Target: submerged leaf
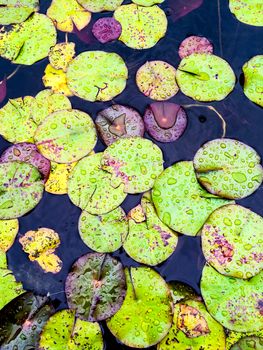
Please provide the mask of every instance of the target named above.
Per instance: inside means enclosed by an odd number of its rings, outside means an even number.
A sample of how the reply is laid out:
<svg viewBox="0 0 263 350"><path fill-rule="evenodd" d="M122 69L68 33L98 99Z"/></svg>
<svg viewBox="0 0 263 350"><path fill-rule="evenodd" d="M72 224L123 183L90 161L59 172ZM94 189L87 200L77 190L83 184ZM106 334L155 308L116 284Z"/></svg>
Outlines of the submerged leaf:
<svg viewBox="0 0 263 350"><path fill-rule="evenodd" d="M1 0L0 3L0 24L2 25L6 25L24 22L32 13L38 11L39 9L39 1L37 0Z"/></svg>
<svg viewBox="0 0 263 350"><path fill-rule="evenodd" d="M257 104L262 107L263 107L263 82L262 84L263 78L263 55L257 55L244 64L242 69L243 69L245 81L244 84L244 92L247 97L253 102Z"/></svg>
<svg viewBox="0 0 263 350"><path fill-rule="evenodd" d="M171 14L172 19L175 21L185 16L191 12L197 9L203 4L203 0L188 0L187 2L184 0L168 0L168 4L172 11Z"/></svg>
<svg viewBox="0 0 263 350"><path fill-rule="evenodd" d="M73 95L72 91L68 88L66 73L61 69L57 69L53 68L51 64L48 64L45 69L43 78L42 79L43 83L45 87L51 88L54 93L64 94L66 96L71 96Z"/></svg>
<svg viewBox="0 0 263 350"><path fill-rule="evenodd" d="M60 163L51 162L51 169L48 180L45 184L45 190L50 193L54 194L59 195L67 194L68 190L68 180L71 173L75 166L76 166L77 162L72 163L68 164L58 164Z"/></svg>
<svg viewBox="0 0 263 350"><path fill-rule="evenodd" d="M16 218L12 220L0 220L0 250L4 252L6 252L13 245L14 241L19 229L19 222Z"/></svg>
<svg viewBox="0 0 263 350"><path fill-rule="evenodd" d="M83 7L92 12L93 12L114 11L116 8L122 4L123 0L78 0L78 1Z"/></svg>
<svg viewBox="0 0 263 350"><path fill-rule="evenodd" d="M92 30L93 35L97 38L96 39L102 43L105 43L113 41L118 39L121 34L122 30L121 24L115 19L111 17L105 17L97 20L94 24Z"/></svg>
<svg viewBox="0 0 263 350"><path fill-rule="evenodd" d="M255 26L263 26L263 3L259 0L229 0L229 4L230 10L236 17L238 20L244 23Z"/></svg>
<svg viewBox="0 0 263 350"><path fill-rule="evenodd" d="M194 53L202 53L213 54L213 46L212 44L207 38L198 36L190 36L185 39L184 39L180 45L179 50L179 55L181 59L190 55Z"/></svg>
<svg viewBox="0 0 263 350"><path fill-rule="evenodd" d="M75 55L75 43L71 42L67 43L67 42L63 43L60 43L51 48L50 52L49 53L49 60L52 67L58 70L61 69L65 72L66 72L69 63L73 58Z"/></svg>

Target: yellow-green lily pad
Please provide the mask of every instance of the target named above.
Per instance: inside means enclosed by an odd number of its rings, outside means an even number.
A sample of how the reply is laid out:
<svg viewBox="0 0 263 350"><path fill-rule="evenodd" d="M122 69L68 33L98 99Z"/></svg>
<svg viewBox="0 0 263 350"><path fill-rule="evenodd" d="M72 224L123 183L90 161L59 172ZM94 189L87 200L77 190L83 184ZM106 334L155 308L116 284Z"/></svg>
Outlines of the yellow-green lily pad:
<svg viewBox="0 0 263 350"><path fill-rule="evenodd" d="M2 310L4 306L10 302L12 300L24 292L22 284L19 282L17 282L12 272L8 269L4 267L0 267L0 296L1 294L0 303L0 310Z"/></svg>
<svg viewBox="0 0 263 350"><path fill-rule="evenodd" d="M69 63L73 58L75 55L75 43L71 42L66 42L64 43L59 43L53 47L51 49L49 53L49 61L53 68L57 69L61 69L66 72Z"/></svg>
<svg viewBox="0 0 263 350"><path fill-rule="evenodd" d="M121 5L124 0L78 0L79 3L86 9L92 12L98 12L109 11L113 11Z"/></svg>
<svg viewBox="0 0 263 350"><path fill-rule="evenodd" d="M231 347L231 350L252 350L263 350L263 338L258 337L254 336L249 336L251 337L244 337L239 340L236 344Z"/></svg>
<svg viewBox="0 0 263 350"><path fill-rule="evenodd" d="M53 162L51 162L51 168L48 180L45 184L45 190L50 193L53 194L60 195L67 194L68 190L68 180L71 173L75 166L76 166L77 162L72 163L68 164L61 164Z"/></svg>
<svg viewBox="0 0 263 350"><path fill-rule="evenodd" d="M244 92L247 97L253 102L257 104L262 107L263 107L263 55L258 55L256 56L255 56L243 65L244 79ZM262 12L263 10L263 4L262 6Z"/></svg>
<svg viewBox="0 0 263 350"><path fill-rule="evenodd" d="M243 339L252 338L256 338L253 340L256 340L256 345L258 345L258 339L261 346L260 341L262 342L263 338L263 328L262 330L255 332L241 332L243 333L228 330L227 334L226 343L226 350L251 350L251 348L246 348L248 347L242 348L236 348L237 344ZM263 350L263 348L257 348L257 347L254 349L259 350ZM245 346L244 345L244 342L242 340L241 345Z"/></svg>
<svg viewBox="0 0 263 350"><path fill-rule="evenodd" d="M160 4L164 2L164 0L132 0L132 2L138 5L143 6L148 6L146 7L151 6L156 4Z"/></svg>
<svg viewBox="0 0 263 350"><path fill-rule="evenodd" d="M19 222L16 218L11 220L0 220L0 250L6 252L13 245L14 241L19 229Z"/></svg>
<svg viewBox="0 0 263 350"><path fill-rule="evenodd" d="M1 0L0 3L0 24L3 25L8 25L18 23L20 23L24 21L34 12L38 11L39 9L39 1L37 0Z"/></svg>
<svg viewBox="0 0 263 350"><path fill-rule="evenodd" d="M0 250L0 269L7 269L7 262L6 253L4 251Z"/></svg>
<svg viewBox="0 0 263 350"><path fill-rule="evenodd" d="M54 93L63 94L66 96L73 96L73 94L69 89L67 82L67 80L66 73L62 70L64 69L56 69L50 64L48 64L45 69L43 78L42 79L44 86L51 89Z"/></svg>
<svg viewBox="0 0 263 350"><path fill-rule="evenodd" d="M236 17L238 20L244 23L255 26L263 26L263 3L259 0L229 0L229 4L230 10Z"/></svg>

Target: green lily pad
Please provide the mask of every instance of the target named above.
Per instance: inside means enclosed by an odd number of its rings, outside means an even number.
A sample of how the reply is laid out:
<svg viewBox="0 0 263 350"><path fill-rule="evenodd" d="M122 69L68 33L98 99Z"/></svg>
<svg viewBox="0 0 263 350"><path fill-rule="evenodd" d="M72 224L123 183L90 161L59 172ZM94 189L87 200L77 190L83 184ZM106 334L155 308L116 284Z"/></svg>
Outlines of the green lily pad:
<svg viewBox="0 0 263 350"><path fill-rule="evenodd" d="M53 307L47 303L49 302L47 297L34 296L30 291L21 295L12 300L1 310L0 333L0 342L1 350L20 349L36 349L40 333L47 320L53 312Z"/></svg>
<svg viewBox="0 0 263 350"><path fill-rule="evenodd" d="M257 104L262 107L263 107L263 83L262 85L263 77L263 55L257 55L244 64L243 69L245 81L244 84L244 92L247 97L253 102Z"/></svg>
<svg viewBox="0 0 263 350"><path fill-rule="evenodd" d="M212 318L201 301L187 300L177 304L176 303L174 313L173 324L168 334L157 347L157 350L170 350L174 349L183 350L225 350L225 337L224 328L216 321Z"/></svg>
<svg viewBox="0 0 263 350"><path fill-rule="evenodd" d="M195 236L199 231L211 213L216 209L229 203L229 201L220 198L209 193L200 186L196 178L192 162L188 161L183 161L175 164L164 171L155 182L152 195L154 205L155 205L159 218L169 227L178 232L191 236Z"/></svg>
<svg viewBox="0 0 263 350"><path fill-rule="evenodd" d="M223 59L214 55L206 53L195 53L182 59L182 60L176 72L176 76L177 82L182 92L186 95L194 99L194 100L206 102L223 100L235 87L236 79L234 72L228 63Z"/></svg>
<svg viewBox="0 0 263 350"><path fill-rule="evenodd" d="M34 138L36 144L39 150L46 158L58 163L72 163L84 157L92 151L95 146L97 139L95 126L91 117L86 113L76 110L61 110L63 111L54 112L40 124L35 133Z"/></svg>
<svg viewBox="0 0 263 350"><path fill-rule="evenodd" d="M79 3L86 9L92 12L115 11L114 10L122 4L123 0L78 0Z"/></svg>
<svg viewBox="0 0 263 350"><path fill-rule="evenodd" d="M124 240L128 233L128 223L126 219L126 215L124 211L121 207L119 207L108 213L100 215L92 215L85 211L83 211L79 219L79 232L82 239L87 246L93 250L100 253L108 253L113 252L120 248Z"/></svg>
<svg viewBox="0 0 263 350"><path fill-rule="evenodd" d="M16 24L11 27L4 28L0 33L0 56L9 60L17 64L31 65L36 62L48 56L50 48L56 44L56 30L51 19L42 14L35 13L24 22L20 24Z"/></svg>
<svg viewBox="0 0 263 350"><path fill-rule="evenodd" d="M222 274L229 276L247 279L259 273L263 268L263 243L262 239L263 231L263 218L250 210L238 205L230 205L220 208L213 212L204 225L202 231L202 249L207 262Z"/></svg>
<svg viewBox="0 0 263 350"><path fill-rule="evenodd" d="M244 338L250 338L250 337L258 339L263 339L263 328L262 330L255 332L245 332L247 333L241 332L243 333L228 330L227 334L226 343L226 350L233 350L233 346L234 348L234 350L244 350L243 348L235 348L237 342L239 345L239 341ZM245 350L250 350L252 349L250 348L245 348ZM257 349L256 347L256 350L263 350L263 348L262 348ZM242 340L241 345L243 342Z"/></svg>
<svg viewBox="0 0 263 350"><path fill-rule="evenodd" d="M101 329L98 323L85 321L75 317L75 311L66 309L57 312L52 316L49 319L44 328L40 338L38 350L59 350L63 349L72 350L82 349L93 350L103 350L104 347Z"/></svg>
<svg viewBox="0 0 263 350"><path fill-rule="evenodd" d="M194 158L194 165L197 177L199 181L209 192L224 198L237 199L243 198L255 192L261 184L263 179L263 169L260 163L260 157L254 149L239 141L231 139L216 139L206 143L199 149Z"/></svg>
<svg viewBox="0 0 263 350"><path fill-rule="evenodd" d="M91 155L78 162L78 163L71 173L68 182L68 194L72 202L77 206L93 215L98 215L105 214L115 209L123 202L127 195L124 191L124 185L120 184L117 188L111 185L111 175L101 168L102 153L96 153L98 154Z"/></svg>
<svg viewBox="0 0 263 350"><path fill-rule="evenodd" d="M12 220L0 220L0 250L6 252L13 245L14 241L19 229L19 222L16 218Z"/></svg>
<svg viewBox="0 0 263 350"><path fill-rule="evenodd" d="M173 300L173 303L176 304L179 302L181 302L186 299L197 299L198 297L195 291L189 286L180 282L171 282L168 284L170 289Z"/></svg>
<svg viewBox="0 0 263 350"><path fill-rule="evenodd" d="M258 337L254 336L250 336L252 337L245 337L240 339L236 344L231 347L231 350L263 350L263 338Z"/></svg>
<svg viewBox="0 0 263 350"><path fill-rule="evenodd" d="M39 1L37 0L1 0L0 3L0 24L3 25L8 25L18 23L20 23L26 20L30 15L30 14L39 10Z"/></svg>
<svg viewBox="0 0 263 350"><path fill-rule="evenodd" d="M0 189L0 219L3 220L11 219L19 217L31 211L39 202L41 200L44 188L42 177L37 168L29 164L17 162L0 163L0 176L1 180Z"/></svg>
<svg viewBox="0 0 263 350"><path fill-rule="evenodd" d="M229 4L230 10L236 17L238 20L244 23L255 26L263 26L263 5L260 0L229 0Z"/></svg>
<svg viewBox="0 0 263 350"><path fill-rule="evenodd" d="M4 251L0 250L0 269L7 269L7 262L6 253Z"/></svg>
<svg viewBox="0 0 263 350"><path fill-rule="evenodd" d="M147 267L130 268L130 270L126 268L125 272L127 284L127 293L123 304L119 311L111 318L107 321L107 325L113 335L124 344L131 347L141 348L145 348L156 344L162 340L168 332L172 323L172 301L169 289L166 283L158 273L152 269Z"/></svg>
<svg viewBox="0 0 263 350"><path fill-rule="evenodd" d="M111 184L115 187L124 184L124 191L128 193L139 193L148 191L152 188L155 180L161 173L163 170L163 157L161 149L149 140L138 137L126 137L118 140L112 144L105 150L101 161L102 169L112 174Z"/></svg>
<svg viewBox="0 0 263 350"><path fill-rule="evenodd" d="M67 71L67 81L69 89L77 96L84 99L92 102L97 101L107 101L111 100L122 92L126 86L126 81L128 78L128 70L122 58L118 54L101 51L91 51L87 52L83 52L70 62Z"/></svg>
<svg viewBox="0 0 263 350"><path fill-rule="evenodd" d="M219 273L211 266L208 265L204 267L201 282L201 292L208 310L211 315L226 328L232 330L239 332L253 332L261 330L263 327L263 300L262 296L263 276L263 271L249 280L244 280L239 278L227 277Z"/></svg>
<svg viewBox="0 0 263 350"><path fill-rule="evenodd" d="M78 317L85 320L93 321L100 321L109 318L117 312L121 306L126 293L126 287L125 276L122 265L119 261L107 254L91 253L80 257L73 265L70 272L67 277L65 285L65 291L69 307L75 310Z"/></svg>
<svg viewBox="0 0 263 350"><path fill-rule="evenodd" d="M136 4L129 4L118 7L114 13L114 17L117 21L121 23L122 29L122 33L119 40L129 47L135 49L146 49L151 48L156 45L159 40L165 36L167 29L167 19L164 11L160 7L156 6L147 7L139 6Z"/></svg>
<svg viewBox="0 0 263 350"><path fill-rule="evenodd" d="M16 281L16 280L11 270L10 270L3 266L4 261L1 265L4 267L0 267L0 296L1 294L0 303L0 310L2 311L3 307L7 304L13 299L24 292L23 288L22 283ZM2 319L2 312L1 314L1 321Z"/></svg>
<svg viewBox="0 0 263 350"><path fill-rule="evenodd" d="M132 2L138 5L143 6L148 6L146 7L151 6L156 4L160 4L164 2L164 0L132 0Z"/></svg>
<svg viewBox="0 0 263 350"><path fill-rule="evenodd" d="M61 69L66 72L69 63L73 58L75 55L75 43L71 42L65 42L63 43L59 43L53 47L51 49L49 53L49 61L53 68L57 69Z"/></svg>
<svg viewBox="0 0 263 350"><path fill-rule="evenodd" d="M128 216L129 220L129 232L124 242L123 246L127 254L136 261L144 264L153 266L159 264L168 259L171 254L175 251L178 240L177 234L164 225L158 217L153 204L146 194L141 200L141 204L131 210Z"/></svg>

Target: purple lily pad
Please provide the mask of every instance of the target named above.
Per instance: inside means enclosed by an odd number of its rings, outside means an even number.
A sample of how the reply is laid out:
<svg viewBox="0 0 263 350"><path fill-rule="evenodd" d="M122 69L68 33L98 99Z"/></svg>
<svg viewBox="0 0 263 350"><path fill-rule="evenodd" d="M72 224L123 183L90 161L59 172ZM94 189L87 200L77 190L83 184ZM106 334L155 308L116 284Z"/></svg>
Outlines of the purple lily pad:
<svg viewBox="0 0 263 350"><path fill-rule="evenodd" d="M147 132L156 140L164 143L172 142L176 140L181 137L186 128L187 124L187 115L183 108L177 104L166 102L157 102L149 105L144 115L144 121Z"/></svg>
<svg viewBox="0 0 263 350"><path fill-rule="evenodd" d="M38 152L37 148L35 144L29 143L23 142L25 143L19 143L11 146L4 151L1 156L0 162L4 162L17 161L24 162L32 165L36 167L43 176L45 183L49 177L50 169L50 161Z"/></svg>
<svg viewBox="0 0 263 350"><path fill-rule="evenodd" d="M6 77L1 81L0 82L0 103L3 102L6 96L7 92L7 79Z"/></svg>
<svg viewBox="0 0 263 350"><path fill-rule="evenodd" d="M180 45L179 50L179 55L181 59L190 55L194 53L202 53L213 54L213 45L207 38L198 36L190 36L185 39L184 39Z"/></svg>
<svg viewBox="0 0 263 350"><path fill-rule="evenodd" d="M93 35L97 38L96 39L102 43L105 43L113 41L118 39L120 36L122 32L122 27L120 23L115 18L111 17L104 17L106 18L101 18L96 21L93 26L92 31Z"/></svg>

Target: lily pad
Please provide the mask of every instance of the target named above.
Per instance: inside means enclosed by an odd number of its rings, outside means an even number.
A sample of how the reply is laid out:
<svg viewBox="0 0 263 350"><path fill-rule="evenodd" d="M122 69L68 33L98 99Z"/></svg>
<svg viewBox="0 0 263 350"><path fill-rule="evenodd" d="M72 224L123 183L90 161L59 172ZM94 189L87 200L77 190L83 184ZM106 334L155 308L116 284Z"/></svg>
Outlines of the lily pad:
<svg viewBox="0 0 263 350"><path fill-rule="evenodd" d="M239 278L227 277L219 273L212 267L208 265L204 267L201 282L201 292L208 310L211 315L226 328L232 330L239 332L253 332L261 330L263 327L263 311L262 307L263 303L262 295L263 277L263 271L249 280L244 280Z"/></svg>
<svg viewBox="0 0 263 350"><path fill-rule="evenodd" d="M121 24L114 18L110 17L105 17L97 20L94 24L92 30L93 35L97 38L96 39L102 43L105 43L113 41L118 39L121 34L122 30Z"/></svg>
<svg viewBox="0 0 263 350"><path fill-rule="evenodd" d="M250 210L238 205L229 205L215 210L206 222L202 230L202 249L207 262L222 274L229 276L247 279L259 273L263 268L263 243L262 239L263 229L263 218Z"/></svg>
<svg viewBox="0 0 263 350"><path fill-rule="evenodd" d="M129 4L118 7L114 13L114 18L121 23L122 29L122 33L119 40L129 47L135 49L146 49L151 48L156 45L159 40L165 36L167 29L167 19L164 11L160 7L156 6L147 7L139 6L136 4Z"/></svg>
<svg viewBox="0 0 263 350"><path fill-rule="evenodd" d="M155 182L152 195L153 201L157 211L157 213L162 222L174 230L189 236L195 236L199 231L211 213L216 209L229 203L229 201L220 198L209 193L199 185L195 175L193 163L189 161L182 161L184 162L179 162L166 169Z"/></svg>
<svg viewBox="0 0 263 350"><path fill-rule="evenodd" d="M123 246L127 254L136 261L146 265L149 265L153 266L161 263L169 258L175 250L177 245L178 239L177 234L164 225L158 217L154 207L148 195L144 195L141 201L141 204L131 210L128 216L129 222L129 232L124 242Z"/></svg>
<svg viewBox="0 0 263 350"><path fill-rule="evenodd" d="M253 102L257 104L262 107L263 107L263 86L262 82L263 78L263 55L257 55L244 64L243 69L245 79L244 86L244 92L247 97Z"/></svg>
<svg viewBox="0 0 263 350"><path fill-rule="evenodd" d="M67 84L67 80L66 73L61 69L57 69L53 68L51 64L48 64L44 72L44 76L42 78L43 83L45 87L51 88L54 93L64 94L66 96L73 96L73 94L69 88Z"/></svg>
<svg viewBox="0 0 263 350"><path fill-rule="evenodd" d="M46 16L42 14L35 13L24 22L20 24L16 24L10 27L5 27L0 33L0 56L9 60L17 64L31 65L36 62L48 56L50 48L56 44L56 30L52 21Z"/></svg>
<svg viewBox="0 0 263 350"><path fill-rule="evenodd" d="M108 213L101 215L92 215L85 211L83 211L79 219L79 231L81 238L88 247L97 252L102 253L108 253L113 252L120 248L124 240L128 233L128 223L126 219L126 215L124 211L121 207L119 207Z"/></svg>
<svg viewBox="0 0 263 350"><path fill-rule="evenodd" d="M68 190L68 180L71 173L75 166L76 166L77 162L72 163L68 164L58 164L60 163L51 162L51 169L49 177L46 183L45 184L45 190L50 193L53 194L60 195L67 194Z"/></svg>
<svg viewBox="0 0 263 350"><path fill-rule="evenodd" d="M0 163L0 176L1 180L0 189L0 219L5 220L19 217L29 212L38 204L42 197L44 186L40 173L35 167L26 163L22 163L15 161L14 162Z"/></svg>
<svg viewBox="0 0 263 350"><path fill-rule="evenodd" d="M73 58L75 55L75 43L71 42L66 42L64 43L60 43L51 48L50 52L49 53L49 61L53 68L58 69L62 69L65 73L66 71L69 63Z"/></svg>
<svg viewBox="0 0 263 350"><path fill-rule="evenodd" d="M190 36L185 39L184 39L180 45L178 53L181 59L190 55L194 53L200 53L213 54L213 45L207 38L198 36Z"/></svg>
<svg viewBox="0 0 263 350"><path fill-rule="evenodd" d="M223 100L234 88L236 81L235 75L229 64L223 59L215 55L203 53L195 53L191 55L183 58L176 72L176 76L177 82L182 92L186 95L194 99L194 100L206 102Z"/></svg>
<svg viewBox="0 0 263 350"><path fill-rule="evenodd" d="M111 182L114 187L124 184L124 191L127 193L139 193L148 191L152 188L155 180L163 170L163 157L161 149L150 141L139 137L131 137L127 138L119 139L105 150L101 161L102 169L112 174Z"/></svg>
<svg viewBox="0 0 263 350"><path fill-rule="evenodd" d="M72 163L84 157L92 151L95 146L97 139L95 127L91 117L87 114L78 110L62 110L49 115L37 129L34 138L36 144L41 154L43 154L46 158L58 163Z"/></svg>
<svg viewBox="0 0 263 350"><path fill-rule="evenodd" d="M2 250L0 250L0 269L7 269L7 262L6 253Z"/></svg>
<svg viewBox="0 0 263 350"><path fill-rule="evenodd" d="M24 21L34 12L38 11L39 9L39 1L37 0L1 0L0 3L0 24L3 25L8 25L18 23L20 23Z"/></svg>
<svg viewBox="0 0 263 350"><path fill-rule="evenodd" d="M252 337L245 337L240 339L236 344L231 347L231 350L254 350L262 350L263 348L263 338L258 337L254 336L250 336Z"/></svg>
<svg viewBox="0 0 263 350"><path fill-rule="evenodd" d="M67 72L67 81L69 89L73 92L73 94L79 97L92 102L97 101L107 101L111 100L125 89L126 85L126 81L128 78L128 70L122 58L118 54L101 51L90 51L88 52L83 52L70 62Z"/></svg>
<svg viewBox="0 0 263 350"><path fill-rule="evenodd" d="M101 329L98 323L93 323L81 320L79 318L75 318L75 311L66 309L57 312L52 316L50 317L43 330L40 340L38 350L59 350L63 349L74 350L80 349L99 350L103 350L104 347Z"/></svg>
<svg viewBox="0 0 263 350"><path fill-rule="evenodd" d="M244 198L256 191L261 184L263 179L263 169L260 163L260 157L254 149L239 141L231 139L216 139L206 143L199 149L194 158L194 165L197 177L199 181L209 192L225 198L236 199Z"/></svg>
<svg viewBox="0 0 263 350"><path fill-rule="evenodd" d="M143 6L151 6L156 4L160 4L164 2L164 0L132 0L132 2L138 5Z"/></svg>
<svg viewBox="0 0 263 350"><path fill-rule="evenodd" d="M113 335L124 344L131 347L142 348L146 348L156 344L162 340L168 332L172 323L172 311L173 313L172 301L169 289L166 283L158 273L152 269L147 267L132 268L129 271L126 267L125 272L127 284L127 293L123 304L119 311L111 318L107 321L107 325Z"/></svg>
<svg viewBox="0 0 263 350"><path fill-rule="evenodd" d="M80 30L86 27L89 23L91 19L91 13L82 7L77 0L67 0L66 2L63 0L52 0L51 6L47 9L47 14L54 22L57 28L58 29L65 32L72 32L74 28L74 24L79 31Z"/></svg>
<svg viewBox="0 0 263 350"><path fill-rule="evenodd" d="M96 253L87 254L79 258L73 265L70 272L67 277L65 287L66 297L70 308L76 310L77 316L84 320L95 321L100 321L109 318L117 312L121 306L126 293L126 287L125 276L122 265L119 261L107 255Z"/></svg>
<svg viewBox="0 0 263 350"><path fill-rule="evenodd" d="M80 161L73 170L69 178L68 185L68 194L72 202L77 206L93 215L99 215L107 213L115 209L123 202L127 195L124 191L124 184L119 184L119 186L113 187L111 183L112 178L110 174L105 171L103 171L101 167L102 153L99 153L92 155L85 158Z"/></svg>
<svg viewBox="0 0 263 350"><path fill-rule="evenodd" d="M199 298L194 290L189 286L180 282L171 282L168 284L170 289L173 300L174 305L178 303L188 299L195 300L195 299L198 300Z"/></svg>
<svg viewBox="0 0 263 350"><path fill-rule="evenodd" d="M3 307L16 297L24 292L22 284L19 282L17 282L12 272L5 267L1 264L4 268L0 267L0 294L1 296L0 301L1 319L1 321L4 314L2 314ZM1 339L2 334L1 332L0 339Z"/></svg>
<svg viewBox="0 0 263 350"><path fill-rule="evenodd" d="M179 90L178 86L176 82L176 69L172 66L166 62L162 61L150 61L141 66L137 72L136 77L136 82L139 89L145 96L149 97L154 100L161 101L166 100L176 95Z"/></svg>
<svg viewBox="0 0 263 350"><path fill-rule="evenodd" d="M83 7L92 12L93 12L114 11L116 8L122 4L123 0L78 0L78 1Z"/></svg>
<svg viewBox="0 0 263 350"><path fill-rule="evenodd" d="M133 108L121 105L114 105L110 107L99 112L95 122L100 135L104 142L107 146L111 144L120 138L127 137L139 136L143 137L144 131L144 124L142 119L139 113Z"/></svg>
<svg viewBox="0 0 263 350"><path fill-rule="evenodd" d="M16 218L12 220L0 220L0 250L5 252L10 249L11 246L13 245L14 241L19 229L19 222Z"/></svg>
<svg viewBox="0 0 263 350"><path fill-rule="evenodd" d="M239 348L233 347L239 344L239 341L244 338L255 338L257 345L257 340L260 339L260 340L263 339L263 328L262 330L255 332L241 332L243 333L228 330L227 332L226 345L226 350L249 350L252 348L248 348L242 349L244 348ZM262 348L257 349L256 347L256 350L262 350ZM244 345L243 341L240 343Z"/></svg>
<svg viewBox="0 0 263 350"><path fill-rule="evenodd" d="M229 3L230 11L235 15L238 20L244 23L255 26L263 26L263 4L258 0L229 0Z"/></svg>

